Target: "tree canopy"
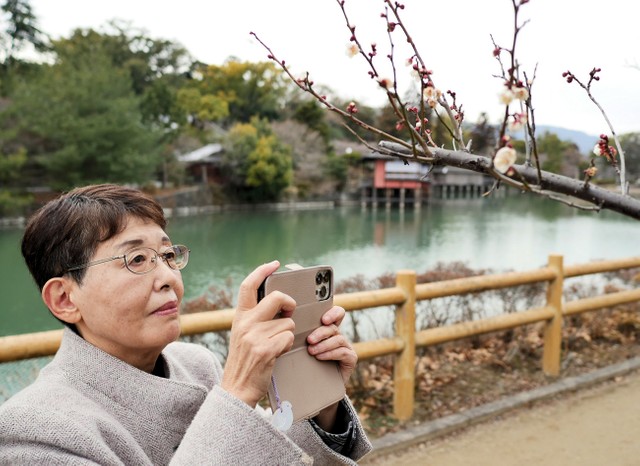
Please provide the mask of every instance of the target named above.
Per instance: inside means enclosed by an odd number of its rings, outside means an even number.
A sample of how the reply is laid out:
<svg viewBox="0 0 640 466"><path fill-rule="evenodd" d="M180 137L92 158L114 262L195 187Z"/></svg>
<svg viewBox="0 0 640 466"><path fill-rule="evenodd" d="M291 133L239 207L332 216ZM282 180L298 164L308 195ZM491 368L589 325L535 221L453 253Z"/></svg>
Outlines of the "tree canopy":
<svg viewBox="0 0 640 466"><path fill-rule="evenodd" d="M292 160L290 148L282 143L272 131L267 120L255 117L248 123L237 123L231 128L225 153L224 167L229 183L228 188L233 191L235 196L246 201L259 201L266 202L278 200L284 189L290 185L292 180Z"/></svg>

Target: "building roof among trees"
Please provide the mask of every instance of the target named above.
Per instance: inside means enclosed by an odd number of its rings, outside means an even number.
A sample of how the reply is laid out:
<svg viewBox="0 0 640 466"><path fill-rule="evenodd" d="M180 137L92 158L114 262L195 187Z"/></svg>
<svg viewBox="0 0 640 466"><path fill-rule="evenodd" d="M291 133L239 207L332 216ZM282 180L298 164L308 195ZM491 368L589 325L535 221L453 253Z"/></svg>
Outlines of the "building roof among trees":
<svg viewBox="0 0 640 466"><path fill-rule="evenodd" d="M209 162L216 161L219 155L223 152L223 148L221 144L215 143L211 143L199 148L195 150L184 154L178 155L178 161L186 163Z"/></svg>

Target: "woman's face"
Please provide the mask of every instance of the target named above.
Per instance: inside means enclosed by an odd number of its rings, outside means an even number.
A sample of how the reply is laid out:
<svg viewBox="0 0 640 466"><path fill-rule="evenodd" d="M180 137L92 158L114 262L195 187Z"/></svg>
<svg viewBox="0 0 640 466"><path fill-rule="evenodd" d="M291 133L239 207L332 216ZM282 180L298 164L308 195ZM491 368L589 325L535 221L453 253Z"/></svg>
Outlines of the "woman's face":
<svg viewBox="0 0 640 466"><path fill-rule="evenodd" d="M82 284L73 286L71 298L79 310L81 318L76 327L84 339L108 353L143 370L151 371L160 353L165 346L178 338L180 332L179 319L179 308L184 292L181 271L170 268L164 260L159 260L155 269L143 275L136 275L126 268L122 258L89 267ZM154 223L131 217L122 232L99 245L91 261L122 255L138 246L151 248L161 253L172 244L163 229Z"/></svg>

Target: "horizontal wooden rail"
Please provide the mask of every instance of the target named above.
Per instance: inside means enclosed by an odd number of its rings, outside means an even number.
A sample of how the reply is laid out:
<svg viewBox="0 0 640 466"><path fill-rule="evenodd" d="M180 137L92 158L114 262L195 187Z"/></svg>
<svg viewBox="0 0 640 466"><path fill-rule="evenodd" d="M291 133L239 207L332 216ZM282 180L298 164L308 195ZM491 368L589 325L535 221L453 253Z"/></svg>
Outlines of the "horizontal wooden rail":
<svg viewBox="0 0 640 466"><path fill-rule="evenodd" d="M59 348L62 337L62 330L48 331L17 335L0 337L0 362L6 362L45 356L53 355Z"/></svg>
<svg viewBox="0 0 640 466"><path fill-rule="evenodd" d="M463 322L442 327L429 328L416 333L416 346L425 346L434 345L492 332L500 331L551 319L554 315L554 310L548 306L543 308L533 309L516 313L504 314L476 321Z"/></svg>
<svg viewBox="0 0 640 466"><path fill-rule="evenodd" d="M563 308L563 314L566 316L578 314L589 311L592 311L628 303L635 302L640 300L640 289L636 289L634 290L622 291L594 297L580 299L566 303Z"/></svg>
<svg viewBox="0 0 640 466"><path fill-rule="evenodd" d="M58 351L62 337L62 329L49 331L0 337L0 363L5 362L53 355ZM206 311L190 314L181 315L180 319L181 327L181 334L186 336L219 331L230 330L235 309L226 309L224 310Z"/></svg>
<svg viewBox="0 0 640 466"><path fill-rule="evenodd" d="M600 261L564 267L564 271L563 273L565 278L601 273L610 272L625 269L640 267L640 257L634 257L632 258Z"/></svg>
<svg viewBox="0 0 640 466"><path fill-rule="evenodd" d="M398 338L384 339L354 343L353 346L358 356L358 360L366 360L381 356L400 353L405 347L405 343L401 338L397 337Z"/></svg>
<svg viewBox="0 0 640 466"><path fill-rule="evenodd" d="M180 319L181 331L181 335L193 335L211 332L223 331L231 329L232 320L235 313L234 309L219 310L199 312L182 315Z"/></svg>
<svg viewBox="0 0 640 466"><path fill-rule="evenodd" d="M556 277L556 272L548 267L535 270L522 272L513 272L502 274L476 276L416 285L416 299L420 300L424 300L456 295L473 292L478 292L515 286L552 280Z"/></svg>
<svg viewBox="0 0 640 466"><path fill-rule="evenodd" d="M346 294L337 294L334 298L334 303L348 311L360 310L382 306L395 305L401 304L406 300L406 296L403 290L397 286L392 288L388 288L376 290L350 293Z"/></svg>

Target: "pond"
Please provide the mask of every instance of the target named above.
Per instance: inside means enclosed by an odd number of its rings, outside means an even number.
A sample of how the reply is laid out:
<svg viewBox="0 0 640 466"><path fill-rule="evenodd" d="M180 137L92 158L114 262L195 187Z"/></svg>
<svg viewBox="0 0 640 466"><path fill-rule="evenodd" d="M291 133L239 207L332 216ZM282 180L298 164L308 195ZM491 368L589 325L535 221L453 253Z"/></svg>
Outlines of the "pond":
<svg viewBox="0 0 640 466"><path fill-rule="evenodd" d="M192 251L189 265L183 272L186 300L198 297L212 285L236 292L241 280L257 265L277 258L283 264L295 262L304 265L327 264L333 266L336 281L360 275L369 279L404 268L424 272L439 263L462 262L473 268L487 268L499 272L511 270L527 270L545 265L549 254L563 254L565 264L577 264L593 260L631 257L640 255L640 223L615 213L607 212L595 213L576 210L555 202L524 195L512 194L504 198L443 201L422 206L421 210L347 207L331 209L296 211L236 211L170 219L168 230L173 242L187 244ZM43 305L36 287L29 275L19 252L21 229L0 230L0 251L4 260L0 262L0 279L5 303L0 310L0 336L61 328Z"/></svg>

